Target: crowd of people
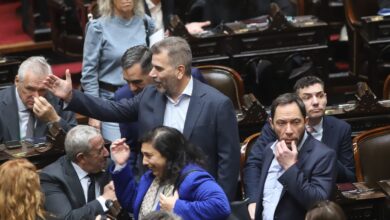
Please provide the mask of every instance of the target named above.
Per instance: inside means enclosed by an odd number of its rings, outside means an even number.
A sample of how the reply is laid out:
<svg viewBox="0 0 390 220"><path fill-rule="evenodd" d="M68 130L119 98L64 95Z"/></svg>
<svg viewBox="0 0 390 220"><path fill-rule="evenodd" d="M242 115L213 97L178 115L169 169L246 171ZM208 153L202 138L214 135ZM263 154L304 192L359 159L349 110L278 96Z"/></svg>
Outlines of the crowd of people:
<svg viewBox="0 0 390 220"><path fill-rule="evenodd" d="M67 133L64 144L66 154L38 172L33 164L23 159L11 160L0 166L0 182L0 219L103 219L109 210L108 203L118 201L122 208L122 213L136 219L227 219L231 213L230 202L236 199L239 169L240 147L237 119L231 99L205 83L201 74L192 65L192 54L188 42L180 37L167 36L149 47L147 37L157 29L165 29L166 17L155 13L170 7L169 1L113 0L108 1L98 0L100 18L90 21L86 28L83 62L82 82L83 91L73 89L69 70L63 80L52 74L51 68L44 57L30 57L21 64L15 79L15 85L0 91L0 143L45 135L54 124L58 124ZM324 82L316 76L306 76L296 82L293 93L279 94L270 107L270 115L248 157L243 174L245 193L249 199L248 212L251 219L346 219L339 206L330 201L336 183L355 182L350 125L339 119L324 114L327 101ZM91 117L87 125L76 125L75 112ZM204 23L193 23L186 27L200 30L214 21L209 20ZM111 140L111 146L107 147L104 140ZM152 16L144 15L145 10Z"/></svg>

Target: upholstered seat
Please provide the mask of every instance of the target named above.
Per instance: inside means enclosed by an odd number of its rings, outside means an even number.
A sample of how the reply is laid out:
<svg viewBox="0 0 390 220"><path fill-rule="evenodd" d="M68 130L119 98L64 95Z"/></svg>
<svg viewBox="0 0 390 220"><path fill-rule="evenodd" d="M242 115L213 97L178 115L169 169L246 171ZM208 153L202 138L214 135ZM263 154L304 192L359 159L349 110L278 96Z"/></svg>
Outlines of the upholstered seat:
<svg viewBox="0 0 390 220"><path fill-rule="evenodd" d="M260 132L253 134L246 138L242 144L241 146L240 169L240 185L243 199L245 197L244 181L243 170L245 166L247 158L248 158L250 152L253 145L261 134Z"/></svg>
<svg viewBox="0 0 390 220"><path fill-rule="evenodd" d="M383 99L390 99L390 75L388 75L385 80L384 82L383 91Z"/></svg>
<svg viewBox="0 0 390 220"><path fill-rule="evenodd" d="M352 59L351 60L352 68L352 72L358 75L362 73L361 65L363 60L362 55L363 48L362 41L361 30L362 26L361 17L365 16L376 15L378 8L378 4L376 0L371 1L363 0L343 0L347 24L348 24L349 38L350 45L352 49L351 50Z"/></svg>
<svg viewBox="0 0 390 220"><path fill-rule="evenodd" d="M353 140L354 156L355 160L356 172L356 177L358 181L364 181L370 183L374 183L380 180L386 179L390 179L390 173L387 168L390 167L390 126L386 126L384 127L378 128L366 131L357 136Z"/></svg>
<svg viewBox="0 0 390 220"><path fill-rule="evenodd" d="M228 67L215 65L207 65L205 66L201 66L197 67L201 72L207 84L215 88L224 94L232 100L234 106L237 111L241 111L242 109L241 107L243 102L242 98L244 93L243 81L240 75L234 70Z"/></svg>

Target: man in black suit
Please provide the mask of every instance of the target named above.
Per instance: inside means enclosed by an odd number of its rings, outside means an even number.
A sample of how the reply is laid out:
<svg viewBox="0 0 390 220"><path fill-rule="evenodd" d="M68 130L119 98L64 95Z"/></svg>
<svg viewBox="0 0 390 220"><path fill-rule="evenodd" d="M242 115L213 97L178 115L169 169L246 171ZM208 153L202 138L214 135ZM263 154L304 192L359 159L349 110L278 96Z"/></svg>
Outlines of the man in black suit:
<svg viewBox="0 0 390 220"><path fill-rule="evenodd" d="M153 70L149 73L155 84L147 87L134 98L117 102L106 101L83 94L71 89L71 80L68 72L66 81L54 76L47 78L45 85L55 94L69 103L68 108L90 117L106 121L124 122L138 120L139 126L139 136L158 126L163 125L173 127L181 131L191 143L201 148L207 157L207 169L216 179L230 199L234 199L239 169L239 158L240 152L237 120L233 105L230 99L217 90L191 77L191 65L192 57L191 50L187 42L179 37L168 37L152 46L152 60Z"/></svg>
<svg viewBox="0 0 390 220"><path fill-rule="evenodd" d="M44 168L40 173L41 188L45 195L45 209L61 219L93 219L100 214L104 214L107 210L105 203L108 199L112 200L116 200L114 187L112 182L109 183L110 177L106 170L109 153L105 147L103 138L100 133L96 128L85 125L79 125L70 130L67 135L65 141L65 147L66 155L60 158L52 164Z"/></svg>
<svg viewBox="0 0 390 220"><path fill-rule="evenodd" d="M15 78L15 85L0 91L0 144L12 140L21 140L27 138L46 136L49 128L54 123L59 123L60 127L66 131L77 124L74 113L69 111L63 111L59 103L59 99L46 90L42 82L52 72L51 68L44 57L37 56L29 58L22 63L19 68L18 73Z"/></svg>

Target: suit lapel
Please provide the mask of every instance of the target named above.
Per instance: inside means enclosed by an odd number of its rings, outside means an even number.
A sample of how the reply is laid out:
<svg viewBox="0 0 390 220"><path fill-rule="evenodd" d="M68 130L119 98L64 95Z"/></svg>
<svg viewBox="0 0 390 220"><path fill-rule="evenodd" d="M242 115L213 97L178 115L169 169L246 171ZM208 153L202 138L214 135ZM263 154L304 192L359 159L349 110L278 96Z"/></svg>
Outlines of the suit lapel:
<svg viewBox="0 0 390 220"><path fill-rule="evenodd" d="M184 136L188 139L189 139L191 135L197 121L203 109L204 103L201 98L206 94L200 90L199 86L201 86L199 82L197 80L193 80L193 87L192 96L191 96L189 105L188 110L186 116L183 132Z"/></svg>
<svg viewBox="0 0 390 220"><path fill-rule="evenodd" d="M7 94L4 101L3 102L5 107L1 117L5 117L6 120L3 120L7 123L8 122L8 131L3 131L8 133L11 138L11 140L19 140L20 138L19 119L17 103L16 98L15 86L13 86L8 90L10 94Z"/></svg>
<svg viewBox="0 0 390 220"><path fill-rule="evenodd" d="M323 132L321 142L322 142L326 145L329 146L330 142L328 141L332 139L331 135L333 134L331 133L333 125L329 123L329 122L326 116L324 116L323 119Z"/></svg>
<svg viewBox="0 0 390 220"><path fill-rule="evenodd" d="M156 92L156 97L153 105L154 113L154 126L156 126L163 125L164 119L165 108L166 108L167 97L163 94L157 91Z"/></svg>
<svg viewBox="0 0 390 220"><path fill-rule="evenodd" d="M308 135L307 138L302 146L302 147L299 151L298 155L297 168L301 170L306 161L309 157L313 147L313 140L316 140L310 135ZM280 198L282 198L285 192L286 191L284 187L283 188L282 193Z"/></svg>
<svg viewBox="0 0 390 220"><path fill-rule="evenodd" d="M74 202L77 207L80 207L86 204L86 202L83 189L82 188L80 181L76 172L70 161L70 160L65 157L64 160L64 171L66 180L69 184L69 186L73 193L70 193L71 200Z"/></svg>
<svg viewBox="0 0 390 220"><path fill-rule="evenodd" d="M255 216L261 216L263 211L262 202L263 197L264 193L264 187L269 168L274 158L274 154L271 148L270 147L274 143L270 143L272 144L269 144L264 152L264 157L263 155L264 160L262 165L260 177L259 182L260 195L259 196L259 201L256 202L260 205L258 205L255 212L256 213Z"/></svg>
<svg viewBox="0 0 390 220"><path fill-rule="evenodd" d="M265 155L264 160L260 177L260 182L261 192L263 192L263 189L267 175L268 175L268 171L272 162L274 158L274 154L271 148L269 147L268 146L265 152ZM271 146L270 144L269 146Z"/></svg>

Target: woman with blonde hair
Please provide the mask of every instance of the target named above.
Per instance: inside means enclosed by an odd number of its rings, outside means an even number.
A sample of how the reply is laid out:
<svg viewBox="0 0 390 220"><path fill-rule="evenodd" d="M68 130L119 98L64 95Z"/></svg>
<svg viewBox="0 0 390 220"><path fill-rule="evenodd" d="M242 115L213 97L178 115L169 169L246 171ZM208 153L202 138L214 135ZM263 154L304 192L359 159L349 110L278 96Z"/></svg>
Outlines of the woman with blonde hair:
<svg viewBox="0 0 390 220"><path fill-rule="evenodd" d="M40 189L40 185L39 176L36 171L36 167L32 163L25 159L14 159L6 162L0 166L0 220L17 220L22 219L27 220L48 219L43 207L44 203L44 197Z"/></svg>
<svg viewBox="0 0 390 220"><path fill-rule="evenodd" d="M151 18L144 14L143 0L98 0L98 5L100 18L91 20L87 25L85 33L86 35L84 45L82 74L81 83L85 93L94 96L110 100L114 100L114 92L127 83L122 75L121 58L124 53L128 48L139 45L146 45L148 37L154 32L154 24ZM118 123L102 123L95 119L90 119L88 124L102 130L103 137L111 141L120 138L120 133Z"/></svg>

